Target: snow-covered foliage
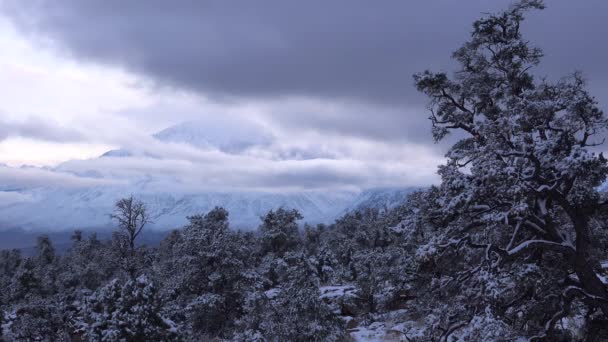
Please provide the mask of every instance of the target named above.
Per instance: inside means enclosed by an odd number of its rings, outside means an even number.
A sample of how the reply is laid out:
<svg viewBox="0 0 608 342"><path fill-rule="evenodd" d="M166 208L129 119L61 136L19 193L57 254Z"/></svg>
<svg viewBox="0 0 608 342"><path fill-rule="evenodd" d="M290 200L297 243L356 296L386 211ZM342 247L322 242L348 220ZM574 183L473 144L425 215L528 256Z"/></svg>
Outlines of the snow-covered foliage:
<svg viewBox="0 0 608 342"><path fill-rule="evenodd" d="M341 321L320 298L318 279L314 275L314 271L301 254L294 254L286 257L286 262L291 270L280 287L264 292L255 291L250 293L245 304L245 314L240 322L241 333L237 334L236 340L248 341L251 337L256 336L262 340L269 341L339 341L344 335Z"/></svg>
<svg viewBox="0 0 608 342"><path fill-rule="evenodd" d="M591 241L605 235L595 223L605 210L605 205L596 189L605 181L608 170L607 160L590 149L600 144L608 126L606 118L586 89L582 76L577 73L554 82L535 79L532 70L540 61L543 53L523 38L520 29L526 11L545 7L541 0L523 0L501 14L490 15L475 22L470 40L453 54L461 67L452 79L444 73L425 72L415 75L416 87L430 98L431 117L435 139L440 140L453 131L459 131L463 136L447 153L448 163L438 169L443 181L431 194L422 224L435 230L432 238L417 250L419 259L438 271L429 284L452 300L451 320L467 326L480 317L478 313L520 326L523 333L540 337L557 336L556 323L582 305L590 313L600 310L608 316L608 292L594 271L599 261ZM453 321L443 322L444 336L452 335Z"/></svg>
<svg viewBox="0 0 608 342"><path fill-rule="evenodd" d="M161 311L162 307L156 288L145 276L141 276L136 279L127 281L123 284L117 279L113 279L110 283L84 298L84 304L80 311L81 321L77 322L76 332L80 332L86 340L97 341L168 341L176 338L176 328L174 323L164 317Z"/></svg>
<svg viewBox="0 0 608 342"><path fill-rule="evenodd" d="M223 208L217 208L204 215L189 217L190 224L183 229L171 247L173 258L159 260L162 266L163 276L159 280L171 279L164 295L176 298L179 305L173 307L173 315L177 321L184 320L192 331L205 334L222 335L231 330L235 320L240 317L240 312L245 293L245 287L250 281L246 273L252 251L251 244L244 235L230 230L228 226L228 214Z"/></svg>

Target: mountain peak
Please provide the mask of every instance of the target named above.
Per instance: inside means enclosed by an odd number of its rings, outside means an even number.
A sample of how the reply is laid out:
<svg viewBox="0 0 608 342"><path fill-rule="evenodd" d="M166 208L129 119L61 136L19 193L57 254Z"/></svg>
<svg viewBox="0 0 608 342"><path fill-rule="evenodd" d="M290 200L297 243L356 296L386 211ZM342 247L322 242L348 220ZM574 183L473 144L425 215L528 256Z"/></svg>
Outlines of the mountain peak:
<svg viewBox="0 0 608 342"><path fill-rule="evenodd" d="M202 148L216 148L224 152L231 153L239 152L253 146L266 145L270 144L273 140L272 135L266 132L262 126L249 122L240 122L221 119L208 120L210 119L184 122L164 129L154 134L155 138L163 142L180 143L188 144L195 147Z"/></svg>

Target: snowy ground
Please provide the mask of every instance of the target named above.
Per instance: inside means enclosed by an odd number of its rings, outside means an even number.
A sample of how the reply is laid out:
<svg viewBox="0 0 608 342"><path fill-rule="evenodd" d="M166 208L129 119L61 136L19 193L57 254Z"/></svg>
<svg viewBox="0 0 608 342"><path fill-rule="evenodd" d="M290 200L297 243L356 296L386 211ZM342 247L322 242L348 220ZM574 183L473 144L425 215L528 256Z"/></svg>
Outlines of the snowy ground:
<svg viewBox="0 0 608 342"><path fill-rule="evenodd" d="M364 326L351 329L350 334L356 342L397 341L410 341L415 338L419 338L425 336L423 335L425 328L420 326L415 322L409 322L394 324L383 322L375 322L367 326Z"/></svg>
<svg viewBox="0 0 608 342"><path fill-rule="evenodd" d="M599 273L596 274L601 281L605 284L608 285L608 260L601 262L601 266L603 270L603 272Z"/></svg>
<svg viewBox="0 0 608 342"><path fill-rule="evenodd" d="M366 324L357 322L357 318L346 316L341 317L349 326L348 330L354 341L361 342L373 342L380 341L384 342L391 341L407 341L417 337L422 337L425 329L423 322L416 322L405 319L408 315L408 310L397 310L378 317L377 321ZM324 299L335 304L348 298L357 297L355 285L345 284L347 285L340 285L324 286L320 287L320 298Z"/></svg>

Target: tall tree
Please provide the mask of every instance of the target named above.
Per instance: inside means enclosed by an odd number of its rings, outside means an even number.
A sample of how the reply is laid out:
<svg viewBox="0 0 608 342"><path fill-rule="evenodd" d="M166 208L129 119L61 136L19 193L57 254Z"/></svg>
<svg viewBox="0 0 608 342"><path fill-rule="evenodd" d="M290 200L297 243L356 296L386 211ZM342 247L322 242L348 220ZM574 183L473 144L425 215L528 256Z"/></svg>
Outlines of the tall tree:
<svg viewBox="0 0 608 342"><path fill-rule="evenodd" d="M423 72L414 76L417 88L429 97L434 139L438 141L457 130L460 138L447 153L448 162L438 170L442 178L440 202L445 232L438 244L442 248L480 250L484 252L479 264L470 265L469 271L483 267L496 272L510 263L532 258L542 267L548 266L542 260L545 255L555 259L576 275L561 281L560 301L545 324L549 331L561 317L567 314L571 303L575 298L587 304L589 308L600 308L608 317L608 290L595 273L598 262L593 256L591 241L595 232L603 228L592 221L607 203L600 200L597 187L605 181L608 170L607 162L603 155L594 153L592 147L602 145L608 122L594 99L585 89L585 82L578 72L554 82L534 78L533 68L538 65L542 56L541 50L530 45L522 36L520 28L527 10L545 8L541 0L523 0L510 7L507 11L475 21L471 39L452 55L461 65L452 79L444 73Z"/></svg>
<svg viewBox="0 0 608 342"><path fill-rule="evenodd" d="M141 201L132 196L118 200L115 204L114 213L110 216L117 221L120 234L124 235L130 249L134 251L135 245L135 241L142 231L144 227L150 220L145 204Z"/></svg>
<svg viewBox="0 0 608 342"><path fill-rule="evenodd" d="M150 223L150 217L146 207L142 201L131 196L119 200L115 203L114 212L111 216L117 223L118 227L118 231L114 234L113 238L119 253L123 266L129 275L134 279L136 271L136 246L135 242L137 238L141 233L146 224Z"/></svg>

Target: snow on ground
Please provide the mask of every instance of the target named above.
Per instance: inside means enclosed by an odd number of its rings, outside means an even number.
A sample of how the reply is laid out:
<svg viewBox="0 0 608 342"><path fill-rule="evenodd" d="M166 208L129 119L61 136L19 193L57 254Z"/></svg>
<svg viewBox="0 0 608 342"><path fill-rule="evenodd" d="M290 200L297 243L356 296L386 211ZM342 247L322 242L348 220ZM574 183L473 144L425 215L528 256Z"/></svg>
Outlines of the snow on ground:
<svg viewBox="0 0 608 342"><path fill-rule="evenodd" d="M602 273L596 273L596 274L601 281L605 284L608 285L608 260L607 260L600 263L601 267L604 269Z"/></svg>
<svg viewBox="0 0 608 342"><path fill-rule="evenodd" d="M598 273L596 273L597 277L601 280L600 281L606 285L608 285L608 276L603 275Z"/></svg>
<svg viewBox="0 0 608 342"><path fill-rule="evenodd" d="M265 292L265 296L270 299L272 299L276 297L280 292L282 290L279 288L273 288L266 291Z"/></svg>
<svg viewBox="0 0 608 342"><path fill-rule="evenodd" d="M408 322L392 325L386 322L375 322L367 326L357 327L350 330L350 334L353 339L358 342L374 342L379 341L386 342L393 341L397 342L406 341L410 341L416 338L424 337L425 328L416 324L416 322L408 321Z"/></svg>
<svg viewBox="0 0 608 342"><path fill-rule="evenodd" d="M348 326L353 326L347 330L355 342L373 342L380 341L384 342L393 341L406 341L424 336L425 327L424 322L418 322L407 319L408 315L408 310L397 310L372 318L377 321L368 324L359 323L359 318L354 318L350 316L340 316ZM323 286L319 287L320 293L320 298L330 302L337 303L349 298L357 297L357 290L355 286L351 284Z"/></svg>
<svg viewBox="0 0 608 342"><path fill-rule="evenodd" d="M403 309L390 312L377 316L373 319L377 321L368 324L364 324L348 329L350 336L357 342L375 342L380 341L385 342L396 341L394 342L409 341L424 338L425 332L430 325L428 321L412 319L407 309Z"/></svg>
<svg viewBox="0 0 608 342"><path fill-rule="evenodd" d="M364 342L387 341L385 338L386 332L386 328L385 323L379 322L375 322L370 325L366 327L358 327L350 330L350 333L354 340L360 342Z"/></svg>

